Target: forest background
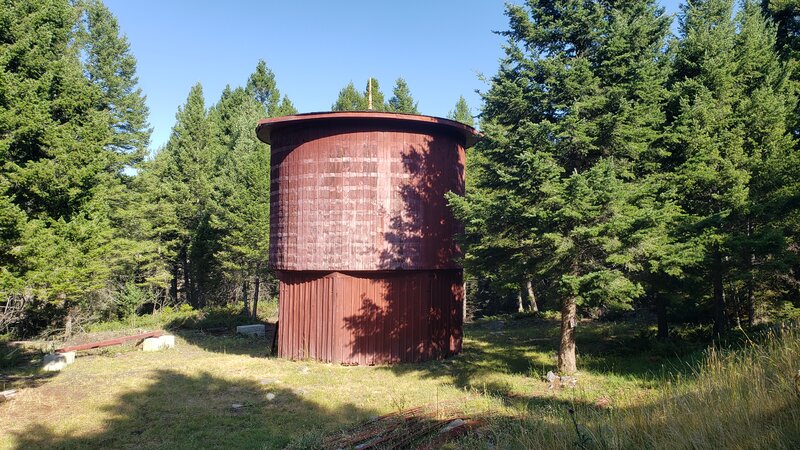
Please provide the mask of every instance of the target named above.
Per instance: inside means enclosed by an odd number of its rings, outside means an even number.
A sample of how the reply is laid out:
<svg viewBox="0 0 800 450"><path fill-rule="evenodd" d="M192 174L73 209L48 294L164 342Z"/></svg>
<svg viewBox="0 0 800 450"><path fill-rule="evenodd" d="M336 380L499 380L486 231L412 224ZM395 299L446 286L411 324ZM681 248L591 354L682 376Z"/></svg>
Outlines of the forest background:
<svg viewBox="0 0 800 450"><path fill-rule="evenodd" d="M485 138L468 153L468 195L449 199L455 214L465 223L464 244L470 312L477 315L509 310L551 310L562 319L559 367L568 372L575 369L575 329L580 317L609 318L654 317L660 338L668 338L670 323L709 324L709 334L717 337L731 327L800 316L800 183L799 112L800 6L796 0L700 0L682 6L677 23L653 0L614 1L528 0L524 5L507 5L504 55L474 113L461 97L449 117L481 128ZM52 333L70 334L76 324L107 320L182 303L198 308L275 295L267 265L269 226L269 149L254 136L256 120L298 112L264 61L254 61L254 71L241 87L227 87L215 103L207 106L200 83L191 88L166 143L151 155L148 110L136 76L136 60L115 17L101 1L4 1L0 14L0 331L18 336ZM373 108L400 113L420 113L407 81L399 77L388 95L372 78ZM343 87L331 110L366 110L367 79Z"/></svg>

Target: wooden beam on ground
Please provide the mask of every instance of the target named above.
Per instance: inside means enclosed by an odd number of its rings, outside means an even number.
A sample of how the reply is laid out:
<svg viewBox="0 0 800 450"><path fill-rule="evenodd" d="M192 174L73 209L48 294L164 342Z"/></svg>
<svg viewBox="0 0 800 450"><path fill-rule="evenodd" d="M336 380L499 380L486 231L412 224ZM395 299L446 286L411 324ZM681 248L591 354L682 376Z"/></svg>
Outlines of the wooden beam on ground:
<svg viewBox="0 0 800 450"><path fill-rule="evenodd" d="M165 334L164 332L160 331L151 332L111 339L72 346L63 347L54 351L57 353L86 350L117 345L131 341L137 341L152 337L159 337Z"/></svg>

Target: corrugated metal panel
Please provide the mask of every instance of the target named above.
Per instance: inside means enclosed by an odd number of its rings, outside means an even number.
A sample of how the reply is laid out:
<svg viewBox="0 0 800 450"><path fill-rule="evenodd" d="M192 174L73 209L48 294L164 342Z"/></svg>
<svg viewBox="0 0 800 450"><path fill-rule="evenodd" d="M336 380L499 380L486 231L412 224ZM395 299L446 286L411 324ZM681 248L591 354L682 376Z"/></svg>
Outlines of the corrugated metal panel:
<svg viewBox="0 0 800 450"><path fill-rule="evenodd" d="M461 270L441 270L437 271L408 271L361 273L319 273L288 271L277 272L280 283L280 319L278 350L279 356L293 359L311 359L348 364L368 365L418 361L440 358L460 352L462 340L462 312L463 299Z"/></svg>

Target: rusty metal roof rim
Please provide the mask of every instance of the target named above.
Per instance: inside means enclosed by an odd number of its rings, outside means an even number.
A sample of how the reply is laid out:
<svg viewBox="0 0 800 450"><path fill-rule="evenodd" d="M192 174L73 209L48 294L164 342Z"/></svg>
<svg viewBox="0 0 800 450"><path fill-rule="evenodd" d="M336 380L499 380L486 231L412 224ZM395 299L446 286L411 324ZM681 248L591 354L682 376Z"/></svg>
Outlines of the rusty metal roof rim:
<svg viewBox="0 0 800 450"><path fill-rule="evenodd" d="M263 119L259 121L256 129L258 138L266 143L270 143L272 130L280 127L319 121L343 120L390 121L396 121L407 124L436 125L447 127L463 136L465 140L465 149L472 146L480 139L480 133L472 127L454 120L432 116L402 113L370 111L347 111L343 112L313 112Z"/></svg>

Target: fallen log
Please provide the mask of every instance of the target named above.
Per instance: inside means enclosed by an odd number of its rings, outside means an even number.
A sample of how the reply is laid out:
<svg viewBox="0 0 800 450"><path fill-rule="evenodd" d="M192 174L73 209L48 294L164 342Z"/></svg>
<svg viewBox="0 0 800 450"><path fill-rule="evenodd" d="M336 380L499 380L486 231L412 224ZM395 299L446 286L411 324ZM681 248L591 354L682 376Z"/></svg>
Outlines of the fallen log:
<svg viewBox="0 0 800 450"><path fill-rule="evenodd" d="M122 344L126 342L143 340L152 337L159 337L165 334L164 332L160 331L151 332L117 338L77 345L64 347L55 350L56 353L64 353L68 352L86 350L111 346Z"/></svg>

